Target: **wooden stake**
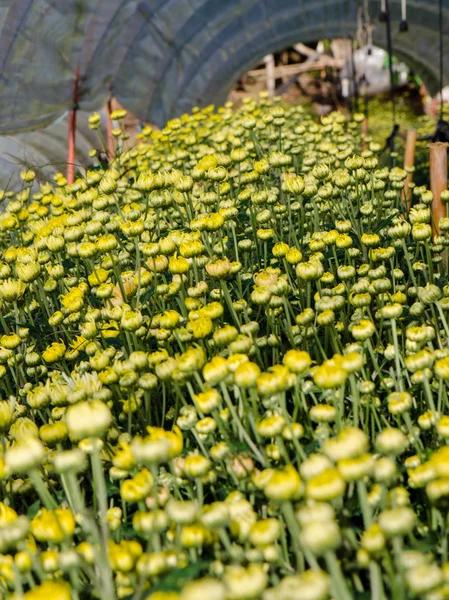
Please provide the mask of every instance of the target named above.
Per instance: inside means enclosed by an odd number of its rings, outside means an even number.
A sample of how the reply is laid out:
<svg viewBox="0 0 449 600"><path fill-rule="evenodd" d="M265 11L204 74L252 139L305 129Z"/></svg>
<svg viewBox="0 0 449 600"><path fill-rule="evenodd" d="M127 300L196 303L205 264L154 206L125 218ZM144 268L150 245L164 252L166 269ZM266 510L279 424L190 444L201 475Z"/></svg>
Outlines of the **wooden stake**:
<svg viewBox="0 0 449 600"><path fill-rule="evenodd" d="M362 142L361 146L363 151L367 150L368 146L365 140L365 138L369 136L368 120L366 117L363 121L361 126Z"/></svg>
<svg viewBox="0 0 449 600"><path fill-rule="evenodd" d="M288 52L283 52L281 56L281 64L283 65L287 65L288 63ZM288 81L288 77L284 75L282 77L282 83L284 84Z"/></svg>
<svg viewBox="0 0 449 600"><path fill-rule="evenodd" d="M365 118L362 123L361 129L362 133L362 135L366 137L367 136L369 135L368 118Z"/></svg>
<svg viewBox="0 0 449 600"><path fill-rule="evenodd" d="M264 57L266 69L266 78L267 90L269 94L269 98L273 98L275 93L275 68L274 55L270 54Z"/></svg>
<svg viewBox="0 0 449 600"><path fill-rule="evenodd" d="M415 129L408 129L406 135L406 141L404 161L404 169L410 168L414 167L415 149L416 146L417 132ZM413 180L413 172L408 172L407 176L404 183L405 201L405 206L408 213L410 208L411 200L412 188L410 188L410 184Z"/></svg>
<svg viewBox="0 0 449 600"><path fill-rule="evenodd" d="M448 179L447 164L447 153L448 143L436 142L428 145L430 153L430 185L433 196L432 207L432 218L435 233L440 234L439 223L440 218L446 217L446 205L441 200L441 192L447 189Z"/></svg>
<svg viewBox="0 0 449 600"><path fill-rule="evenodd" d="M67 160L66 177L68 184L72 184L74 182L75 170L76 142L76 113L78 109L78 99L79 77L79 67L76 68L73 90L73 105L69 117L68 147Z"/></svg>
<svg viewBox="0 0 449 600"><path fill-rule="evenodd" d="M114 141L112 133L112 125L111 112L112 114L111 100L109 100L106 107L107 117L107 152L108 162L111 163L114 159L115 152L114 151Z"/></svg>

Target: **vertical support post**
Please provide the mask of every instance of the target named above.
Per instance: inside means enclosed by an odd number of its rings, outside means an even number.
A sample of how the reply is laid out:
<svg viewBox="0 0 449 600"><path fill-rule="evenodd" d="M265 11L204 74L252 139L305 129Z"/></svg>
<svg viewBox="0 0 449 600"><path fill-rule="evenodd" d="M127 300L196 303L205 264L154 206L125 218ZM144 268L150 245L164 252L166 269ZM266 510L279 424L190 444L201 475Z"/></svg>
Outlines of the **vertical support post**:
<svg viewBox="0 0 449 600"><path fill-rule="evenodd" d="M414 167L415 151L417 136L417 131L412 128L407 130L406 136L406 140L404 162L404 169L406 170ZM413 172L408 172L404 183L405 201L405 205L407 212L410 208L411 194L410 182L411 184L413 180Z"/></svg>
<svg viewBox="0 0 449 600"><path fill-rule="evenodd" d="M73 105L69 115L68 149L67 158L67 162L66 177L68 184L72 184L74 182L75 170L76 140L76 113L78 109L78 99L79 77L79 67L76 68L73 90Z"/></svg>
<svg viewBox="0 0 449 600"><path fill-rule="evenodd" d="M441 192L447 189L448 179L448 173L447 152L448 144L440 142L429 143L430 159L430 185L433 196L432 205L432 217L434 230L436 234L440 234L439 223L440 218L446 216L446 206L441 200Z"/></svg>
<svg viewBox="0 0 449 600"><path fill-rule="evenodd" d="M114 151L114 142L112 132L112 125L111 112L112 114L111 100L109 100L106 106L107 120L107 152L108 162L110 163L113 161L115 152Z"/></svg>
<svg viewBox="0 0 449 600"><path fill-rule="evenodd" d="M288 52L283 52L281 58L281 64L283 65L287 65L288 63ZM289 77L285 75L283 75L282 78L282 83L284 84L289 81Z"/></svg>
<svg viewBox="0 0 449 600"><path fill-rule="evenodd" d="M267 89L269 96L269 98L273 98L275 93L275 69L274 56L271 54L264 56L264 58L266 69L266 79Z"/></svg>
<svg viewBox="0 0 449 600"><path fill-rule="evenodd" d="M367 117L362 121L361 128L361 147L362 151L364 151L368 149L368 145L366 141L365 142L365 138L369 136L368 121Z"/></svg>
<svg viewBox="0 0 449 600"><path fill-rule="evenodd" d="M363 136L366 137L369 135L369 129L368 118L365 118L362 123L361 130Z"/></svg>

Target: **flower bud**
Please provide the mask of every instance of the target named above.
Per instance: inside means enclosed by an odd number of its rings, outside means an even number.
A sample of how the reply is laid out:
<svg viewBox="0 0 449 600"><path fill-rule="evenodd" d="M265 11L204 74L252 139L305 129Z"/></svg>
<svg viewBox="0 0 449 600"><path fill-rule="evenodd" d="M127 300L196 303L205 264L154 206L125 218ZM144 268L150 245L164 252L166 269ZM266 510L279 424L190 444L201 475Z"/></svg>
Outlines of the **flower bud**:
<svg viewBox="0 0 449 600"><path fill-rule="evenodd" d="M305 524L302 531L301 538L305 546L311 550L315 555L321 555L330 550L335 550L341 543L341 536L338 524L334 520L331 520L324 522L313 521Z"/></svg>
<svg viewBox="0 0 449 600"><path fill-rule="evenodd" d="M99 400L93 400L90 402L81 402L68 408L66 415L66 420L70 436L74 440L79 440L89 437L100 437L107 431L112 421L112 415L108 406Z"/></svg>
<svg viewBox="0 0 449 600"><path fill-rule="evenodd" d="M343 495L345 491L346 485L338 470L333 468L326 468L323 472L309 480L306 485L306 496L314 500L322 502L328 502L337 498Z"/></svg>
<svg viewBox="0 0 449 600"><path fill-rule="evenodd" d="M399 507L382 511L379 516L379 525L382 532L388 537L402 536L411 532L415 524L416 516L413 510L408 507Z"/></svg>
<svg viewBox="0 0 449 600"><path fill-rule="evenodd" d="M288 464L283 471L274 471L264 487L265 494L270 500L281 501L296 498L302 492L302 484L298 473L294 467Z"/></svg>
<svg viewBox="0 0 449 600"><path fill-rule="evenodd" d="M32 437L19 441L7 451L5 456L6 464L13 473L20 474L28 472L39 467L43 460L45 453L43 445L38 439Z"/></svg>

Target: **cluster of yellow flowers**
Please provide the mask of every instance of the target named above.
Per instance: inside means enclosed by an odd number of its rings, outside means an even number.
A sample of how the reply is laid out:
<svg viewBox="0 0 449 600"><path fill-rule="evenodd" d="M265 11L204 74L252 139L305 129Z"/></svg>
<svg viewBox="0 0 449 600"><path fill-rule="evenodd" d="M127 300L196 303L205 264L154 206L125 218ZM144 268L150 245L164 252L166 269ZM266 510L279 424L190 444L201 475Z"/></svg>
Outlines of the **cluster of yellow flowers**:
<svg viewBox="0 0 449 600"><path fill-rule="evenodd" d="M1 193L6 206L0 216L0 486L0 597L18 600L144 600L347 600L351 598L446 598L449 593L448 519L449 499L449 286L447 279L449 218L432 223L430 190L414 186L411 211L404 209L404 169L379 167L380 145L360 135L361 114L349 120L337 112L316 122L299 106L286 108L262 95L259 101L246 100L241 107L206 108L172 121L160 132L145 127L140 145L118 154L106 171L97 165L69 186L61 173L38 189L33 171L22 172L23 190Z"/></svg>

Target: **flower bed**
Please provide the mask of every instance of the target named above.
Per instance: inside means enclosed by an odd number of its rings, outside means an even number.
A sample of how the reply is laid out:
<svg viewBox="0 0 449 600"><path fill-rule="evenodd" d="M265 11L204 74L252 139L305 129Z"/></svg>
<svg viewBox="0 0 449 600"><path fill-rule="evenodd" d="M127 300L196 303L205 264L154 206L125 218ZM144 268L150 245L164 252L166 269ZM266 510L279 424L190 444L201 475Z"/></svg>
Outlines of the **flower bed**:
<svg viewBox="0 0 449 600"><path fill-rule="evenodd" d="M414 188L414 206L406 216L403 205L405 170L378 168L379 144L369 141L361 151L360 114L351 123L334 113L317 124L298 107L285 108L262 97L235 111L228 105L216 112L206 109L170 122L162 132L144 131L144 143L120 155L108 171L92 170L69 186L62 175L32 194L33 171L23 172L24 189L10 199L0 218L1 378L0 427L2 434L0 528L0 596L29 600L110 599L197 600L305 600L363 598L443 598L448 594L449 419L447 385L449 378L449 287L446 274L449 219L439 221L440 233L433 237L430 206L433 195L424 187Z"/></svg>

